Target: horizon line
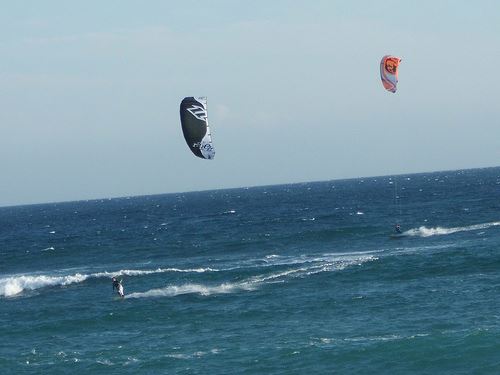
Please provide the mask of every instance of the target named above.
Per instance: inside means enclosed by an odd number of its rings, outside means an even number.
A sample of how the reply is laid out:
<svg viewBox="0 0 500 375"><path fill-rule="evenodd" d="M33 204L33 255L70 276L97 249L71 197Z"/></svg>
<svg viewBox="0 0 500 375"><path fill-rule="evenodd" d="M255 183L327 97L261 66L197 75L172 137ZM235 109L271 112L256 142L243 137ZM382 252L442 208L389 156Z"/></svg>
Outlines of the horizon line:
<svg viewBox="0 0 500 375"><path fill-rule="evenodd" d="M197 193L215 191L256 188L263 187L271 187L285 185L292 185L308 183L314 183L334 181L343 181L372 178L381 178L413 175L429 173L437 173L463 171L500 168L500 164L496 166L465 168L446 170L425 171L417 172L380 175L363 176L343 178L337 178L324 180L304 181L300 181L281 183L259 185L241 186L209 189L181 191L166 193L155 193L135 195L116 196L106 197L100 197L84 199L80 199L60 201L54 201L35 203L17 204L0 206L0 209L9 208L43 205L60 204L84 202L89 202L106 200L123 199L169 195Z"/></svg>

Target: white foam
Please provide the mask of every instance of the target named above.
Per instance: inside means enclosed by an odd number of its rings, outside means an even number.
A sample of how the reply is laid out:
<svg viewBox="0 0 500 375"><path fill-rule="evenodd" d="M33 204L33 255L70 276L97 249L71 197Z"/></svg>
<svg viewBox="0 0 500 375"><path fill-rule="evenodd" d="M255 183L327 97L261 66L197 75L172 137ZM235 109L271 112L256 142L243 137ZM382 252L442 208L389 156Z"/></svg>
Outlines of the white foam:
<svg viewBox="0 0 500 375"><path fill-rule="evenodd" d="M379 259L372 254L378 251L371 252L335 253L316 255L282 256L274 254L267 255L264 259L255 259L245 266L238 261L239 265L233 268L226 268L222 270L232 270L244 268L257 268L278 266L288 268L253 276L245 280L236 282L227 282L217 285L192 284L172 285L144 292L132 293L126 297L131 298L173 296L192 293L204 295L231 293L243 290L253 290L264 284L283 282L293 278L304 277L322 272L329 272L342 270L348 267ZM217 272L221 270L207 267L182 269L176 268L136 269L125 269L111 272L107 271L92 273L86 273L76 272L72 274L60 274L71 270L60 271L56 275L13 275L8 277L0 278L0 296L9 297L16 296L26 290L33 290L53 286L63 286L83 282L91 278L110 278L114 276L139 276L171 272L192 273Z"/></svg>
<svg viewBox="0 0 500 375"><path fill-rule="evenodd" d="M178 295L187 294L199 294L204 296L233 293L243 290L250 291L254 290L265 284L283 282L289 279L304 277L323 272L329 272L342 270L350 266L360 265L366 262L379 259L372 255L342 256L331 255L327 257L308 259L306 263L303 258L299 268L292 268L282 271L273 273L254 276L240 282L231 283L231 282L214 285L193 284L171 285L161 288L152 289L145 292L138 292L129 294L124 298L173 297Z"/></svg>
<svg viewBox="0 0 500 375"><path fill-rule="evenodd" d="M302 274L307 271L307 268L300 268L296 269L293 269L268 275L262 275L253 277L247 281L247 283L254 284L259 284L265 282L283 278L287 276L293 275L295 274L302 273Z"/></svg>
<svg viewBox="0 0 500 375"><path fill-rule="evenodd" d="M372 255L385 251L383 250L375 250L371 251L357 252L333 253L324 253L320 255L308 256L310 255L292 256L266 256L263 260L267 266L303 265L319 263L346 262L362 260L370 260L377 259ZM263 265L259 263L256 267L262 267Z"/></svg>
<svg viewBox="0 0 500 375"><path fill-rule="evenodd" d="M454 244L443 244L439 245L425 246L410 247L398 248L394 251L393 251L389 254L391 255L410 254L422 252L429 251L441 250L451 248L455 246Z"/></svg>
<svg viewBox="0 0 500 375"><path fill-rule="evenodd" d="M478 224L468 226L460 227L451 227L453 228L440 227L428 228L424 226L417 228L411 229L403 233L406 235L411 236L428 237L438 235L446 235L461 232L480 230L487 229L496 226L500 226L500 222L492 222L488 223Z"/></svg>
<svg viewBox="0 0 500 375"><path fill-rule="evenodd" d="M77 273L70 275L19 275L2 278L0 278L0 296L11 297L19 294L26 290L34 290L52 286L63 286L83 282L90 278L109 278L115 276L137 276L154 274L159 273L173 272L192 273L215 272L219 270L208 268L182 269L171 268L159 268L151 270L121 270L113 272L106 271L102 272L87 274Z"/></svg>
<svg viewBox="0 0 500 375"><path fill-rule="evenodd" d="M127 361L123 363L123 366L126 366L130 364L139 362L139 359L138 359L134 357L127 357Z"/></svg>
<svg viewBox="0 0 500 375"><path fill-rule="evenodd" d="M138 292L129 294L124 298L137 298L160 297L170 297L187 294L198 294L206 296L217 294L225 294L234 292L237 290L253 290L254 288L251 284L243 282L239 283L225 283L214 286L210 286L199 284L185 284L177 286L173 285L167 286L163 288L152 289L145 292Z"/></svg>
<svg viewBox="0 0 500 375"><path fill-rule="evenodd" d="M192 273L217 272L217 269L207 268L180 269L176 268L158 268L151 270L122 270L114 272L108 272L108 271L91 274L92 277L102 277L125 276L137 276L171 272Z"/></svg>
<svg viewBox="0 0 500 375"><path fill-rule="evenodd" d="M104 360L99 359L99 360L95 361L99 364L103 365L110 366L114 365L114 363L107 359L102 359Z"/></svg>
<svg viewBox="0 0 500 375"><path fill-rule="evenodd" d="M278 258L279 256L280 255L272 254L271 255L267 255L266 254L265 259L269 259Z"/></svg>
<svg viewBox="0 0 500 375"><path fill-rule="evenodd" d="M410 335L402 335L392 334L377 336L360 336L354 337L334 338L324 337L312 338L310 345L318 346L319 345L328 345L333 344L340 345L344 343L354 343L369 344L375 342L383 342L399 340L412 340L422 338L430 335L427 333L417 333Z"/></svg>
<svg viewBox="0 0 500 375"><path fill-rule="evenodd" d="M220 294L236 293L242 290L251 291L256 289L265 284L284 282L288 279L304 277L322 272L329 272L342 270L350 266L360 265L366 262L377 260L378 258L372 255L360 254L353 253L348 255L329 254L318 258L303 258L287 259L292 268L282 271L266 274L253 276L243 281L235 283L228 282L217 285L189 284L175 285L169 285L163 288L151 289L145 292L131 293L124 298L173 297L184 294L197 294L205 296ZM276 259L274 255L270 259ZM299 267L292 266L299 264Z"/></svg>
<svg viewBox="0 0 500 375"><path fill-rule="evenodd" d="M374 341L378 342L383 341L387 341L400 340L405 338L404 336L396 335L388 335L386 336L377 336L367 337L359 336L361 337L344 338L343 341L350 342L370 342Z"/></svg>
<svg viewBox="0 0 500 375"><path fill-rule="evenodd" d="M45 287L58 285L62 286L82 282L89 278L90 275L78 274L63 276L49 276L45 275L33 276L26 275L10 277L0 279L0 296L10 297L18 294L25 290L33 290Z"/></svg>

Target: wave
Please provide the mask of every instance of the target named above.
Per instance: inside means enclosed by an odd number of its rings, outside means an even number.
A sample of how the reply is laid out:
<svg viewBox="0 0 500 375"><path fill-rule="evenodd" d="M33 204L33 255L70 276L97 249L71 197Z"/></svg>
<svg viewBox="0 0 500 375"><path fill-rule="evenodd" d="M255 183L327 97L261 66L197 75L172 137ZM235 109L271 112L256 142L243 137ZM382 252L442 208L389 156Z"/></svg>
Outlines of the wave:
<svg viewBox="0 0 500 375"><path fill-rule="evenodd" d="M137 276L171 272L193 273L214 272L219 271L211 268L197 268L189 269L167 268L158 268L150 270L132 270L128 269L111 272L106 271L88 274L77 273L70 275L19 275L2 278L0 278L0 296L9 297L15 296L26 290L34 290L54 286L66 286L71 284L80 283L92 278L110 278L114 276Z"/></svg>
<svg viewBox="0 0 500 375"><path fill-rule="evenodd" d="M122 270L115 272L109 272L107 271L91 274L92 277L102 277L125 276L137 276L154 274L171 272L190 273L218 272L220 270L216 269L207 267L208 268L199 267L201 268L180 269L176 268L159 268L151 270Z"/></svg>
<svg viewBox="0 0 500 375"><path fill-rule="evenodd" d="M162 288L152 289L145 292L137 292L129 294L124 298L136 298L159 297L172 297L185 294L199 294L205 296L216 294L225 294L234 292L240 290L254 290L256 286L253 286L249 283L242 282L238 283L224 283L213 286L209 286L201 284L185 284L178 286L173 285Z"/></svg>
<svg viewBox="0 0 500 375"><path fill-rule="evenodd" d="M75 283L79 283L88 279L91 275L77 274L64 276L48 276L44 275L34 276L24 275L5 278L0 279L0 296L11 297L19 294L25 290L33 290L45 287L58 285L63 286Z"/></svg>
<svg viewBox="0 0 500 375"><path fill-rule="evenodd" d="M393 334L378 336L359 336L355 337L333 338L313 337L310 342L310 344L316 346L337 345L341 345L345 343L366 344L384 342L398 340L411 340L418 339L429 336L429 333L415 333L417 334L405 335L401 335Z"/></svg>
<svg viewBox="0 0 500 375"><path fill-rule="evenodd" d="M453 243L448 243L446 244L426 246L407 247L397 248L395 249L388 254L391 256L396 255L403 255L429 251L443 250L451 248L455 248L456 245Z"/></svg>
<svg viewBox="0 0 500 375"><path fill-rule="evenodd" d="M245 280L234 282L227 282L215 285L194 284L190 283L182 285L171 285L143 292L130 293L126 298L163 297L175 296L182 294L195 294L206 295L231 293L243 290L253 290L264 284L283 282L289 279L308 276L323 272L328 272L342 270L348 267L379 259L370 252L363 252L361 253L328 253L316 255L282 256L273 254L256 260L259 264L248 265L244 262L235 267L220 269L205 267L181 269L177 268L133 269L124 269L112 272L107 271L91 273L76 272L72 274L32 275L16 275L0 278L0 297L13 297L25 291L35 290L47 287L64 286L84 282L89 279L108 278L115 276L139 276L171 272L194 273L229 271L248 268L287 267L276 272L276 270L253 276Z"/></svg>
<svg viewBox="0 0 500 375"><path fill-rule="evenodd" d="M382 252L385 250L373 250L369 251L337 253L324 253L320 255L287 256L274 254L268 255L263 259L259 260L259 264L253 267L276 266L299 265L305 264L320 263L327 264L332 262L338 264L354 262L361 260L372 260L376 259L374 255ZM265 262L264 266L261 262Z"/></svg>
<svg viewBox="0 0 500 375"><path fill-rule="evenodd" d="M311 259L306 262L302 261L301 267L297 268L292 268L284 271L261 275L254 276L239 282L229 282L216 285L191 284L175 285L171 285L161 288L152 289L145 292L137 292L129 294L124 298L173 297L178 295L187 294L197 294L207 296L217 294L223 294L234 293L240 291L252 291L258 289L261 285L280 282L284 282L288 279L304 277L316 274L322 272L329 272L342 270L350 266L359 265L369 261L373 261L379 259L372 255L344 256L338 256L332 255Z"/></svg>
<svg viewBox="0 0 500 375"><path fill-rule="evenodd" d="M500 222L491 222L489 223L477 224L468 226L447 228L443 227L428 228L424 226L417 228L411 229L403 233L404 235L411 236L428 237L438 235L446 235L461 232L480 230L487 229L496 226L500 226Z"/></svg>

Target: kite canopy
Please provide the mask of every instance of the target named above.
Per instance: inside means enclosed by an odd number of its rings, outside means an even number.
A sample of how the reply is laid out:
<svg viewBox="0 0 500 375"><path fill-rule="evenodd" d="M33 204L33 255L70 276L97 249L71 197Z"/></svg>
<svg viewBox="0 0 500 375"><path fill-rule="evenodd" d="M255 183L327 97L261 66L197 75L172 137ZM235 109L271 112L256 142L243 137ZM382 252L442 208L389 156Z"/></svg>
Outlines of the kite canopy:
<svg viewBox="0 0 500 375"><path fill-rule="evenodd" d="M207 108L207 101L206 97L187 97L182 100L180 107L180 112L181 124L185 140L188 146L195 155L204 159L213 159L215 155L215 151L212 144L210 129L208 125Z"/></svg>
<svg viewBox="0 0 500 375"><path fill-rule="evenodd" d="M382 58L380 65L380 72L382 83L385 89L390 92L395 93L397 89L398 77L398 67L401 61L401 58L393 56L387 55Z"/></svg>

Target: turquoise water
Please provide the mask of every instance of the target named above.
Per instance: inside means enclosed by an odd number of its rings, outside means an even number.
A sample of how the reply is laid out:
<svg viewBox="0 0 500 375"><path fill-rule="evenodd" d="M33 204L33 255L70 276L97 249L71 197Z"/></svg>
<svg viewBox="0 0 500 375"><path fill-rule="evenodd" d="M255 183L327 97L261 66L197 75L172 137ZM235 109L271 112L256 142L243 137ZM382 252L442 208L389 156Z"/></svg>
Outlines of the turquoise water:
<svg viewBox="0 0 500 375"><path fill-rule="evenodd" d="M36 373L65 374L84 373L189 374L418 373L462 374L477 373L500 373L500 198L500 168L370 178L178 194L0 208L0 367L2 374ZM122 275L126 296L123 300L112 291L111 276ZM390 238L396 221L401 224L404 237Z"/></svg>

